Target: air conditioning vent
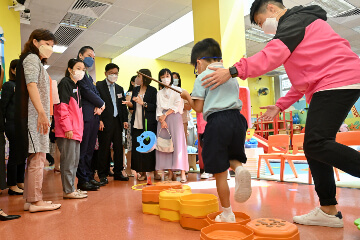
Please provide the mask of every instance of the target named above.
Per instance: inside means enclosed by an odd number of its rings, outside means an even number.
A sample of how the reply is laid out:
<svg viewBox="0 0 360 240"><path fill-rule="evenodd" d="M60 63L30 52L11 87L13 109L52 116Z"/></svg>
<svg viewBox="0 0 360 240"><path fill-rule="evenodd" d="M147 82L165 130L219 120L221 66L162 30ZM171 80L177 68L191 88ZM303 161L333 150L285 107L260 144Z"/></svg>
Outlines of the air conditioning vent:
<svg viewBox="0 0 360 240"><path fill-rule="evenodd" d="M58 42L58 45L63 46L69 46L84 30L82 29L74 28L63 26L59 26L59 27L55 32L54 34Z"/></svg>

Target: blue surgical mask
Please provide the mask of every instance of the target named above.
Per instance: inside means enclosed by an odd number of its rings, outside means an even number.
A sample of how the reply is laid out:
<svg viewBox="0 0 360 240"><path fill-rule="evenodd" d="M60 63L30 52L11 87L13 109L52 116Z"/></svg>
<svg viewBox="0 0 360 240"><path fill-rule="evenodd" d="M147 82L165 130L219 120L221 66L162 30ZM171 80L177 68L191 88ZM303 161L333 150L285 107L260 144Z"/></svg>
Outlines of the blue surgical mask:
<svg viewBox="0 0 360 240"><path fill-rule="evenodd" d="M92 67L93 63L94 63L94 59L91 57L88 57L84 58L83 62L85 63L86 67L90 67L88 68Z"/></svg>

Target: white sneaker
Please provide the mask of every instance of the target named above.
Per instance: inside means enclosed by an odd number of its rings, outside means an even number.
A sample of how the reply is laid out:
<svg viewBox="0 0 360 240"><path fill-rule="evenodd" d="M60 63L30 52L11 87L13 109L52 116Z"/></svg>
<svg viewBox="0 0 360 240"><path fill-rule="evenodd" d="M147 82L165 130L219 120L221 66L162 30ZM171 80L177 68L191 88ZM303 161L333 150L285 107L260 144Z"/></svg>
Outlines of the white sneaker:
<svg viewBox="0 0 360 240"><path fill-rule="evenodd" d="M203 172L200 177L202 178L200 179L206 179L210 178L210 174L205 172Z"/></svg>
<svg viewBox="0 0 360 240"><path fill-rule="evenodd" d="M229 169L228 171L227 180L230 180L231 178Z"/></svg>
<svg viewBox="0 0 360 240"><path fill-rule="evenodd" d="M318 207L317 207L309 213L304 215L298 216L294 216L293 219L294 222L300 224L307 225L322 226L338 228L342 228L344 226L341 212L340 211L335 215L329 215L324 212Z"/></svg>
<svg viewBox="0 0 360 240"><path fill-rule="evenodd" d="M74 191L76 192L68 193L68 194L64 192L63 194L63 198L72 199L78 199L87 198L88 196L84 194L78 193L80 192Z"/></svg>
<svg viewBox="0 0 360 240"><path fill-rule="evenodd" d="M231 214L226 217L225 218L222 212L221 214L217 215L215 219L215 222L224 222L235 223L236 221L236 219L234 213Z"/></svg>
<svg viewBox="0 0 360 240"><path fill-rule="evenodd" d="M236 168L235 173L235 190L234 197L235 201L242 203L246 201L250 198L252 192L251 183L251 173L242 166L240 166Z"/></svg>
<svg viewBox="0 0 360 240"><path fill-rule="evenodd" d="M78 189L75 191L81 194L86 195L87 195L88 192L87 191L83 191L83 190Z"/></svg>

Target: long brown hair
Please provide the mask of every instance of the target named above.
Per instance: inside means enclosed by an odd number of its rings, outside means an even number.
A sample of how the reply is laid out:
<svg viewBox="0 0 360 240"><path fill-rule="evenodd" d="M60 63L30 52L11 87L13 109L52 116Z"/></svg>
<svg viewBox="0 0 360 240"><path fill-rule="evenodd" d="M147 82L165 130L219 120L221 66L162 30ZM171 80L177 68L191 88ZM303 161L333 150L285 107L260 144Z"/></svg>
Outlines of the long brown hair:
<svg viewBox="0 0 360 240"><path fill-rule="evenodd" d="M11 61L9 69L9 80L11 80L15 81L15 74L11 71L14 70L15 70L17 65L19 61L19 59L15 59Z"/></svg>
<svg viewBox="0 0 360 240"><path fill-rule="evenodd" d="M34 38L35 39L38 41L44 40L45 41L53 40L55 45L57 43L56 39L53 33L50 31L46 29L35 29L31 34L27 42L25 43L23 51L21 53L20 58L22 58L22 56L30 52L36 54L40 59L40 55L39 50L33 43ZM45 64L47 59L44 58L40 61L44 64Z"/></svg>

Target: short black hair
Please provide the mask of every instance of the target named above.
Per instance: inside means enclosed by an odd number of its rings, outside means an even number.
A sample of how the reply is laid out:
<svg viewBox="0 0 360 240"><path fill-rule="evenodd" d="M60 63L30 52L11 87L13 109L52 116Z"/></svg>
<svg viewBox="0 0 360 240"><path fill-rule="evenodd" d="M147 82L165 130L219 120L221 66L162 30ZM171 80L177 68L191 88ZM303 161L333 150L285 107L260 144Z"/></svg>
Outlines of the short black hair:
<svg viewBox="0 0 360 240"><path fill-rule="evenodd" d="M172 72L172 76L173 75L175 74L178 78L179 80L178 84L178 87L181 87L181 79L179 73L175 72Z"/></svg>
<svg viewBox="0 0 360 240"><path fill-rule="evenodd" d="M162 68L159 72L158 79L161 83L162 82L160 78L162 76L166 74L167 73L169 73L171 77L171 80L170 85L174 84L173 83L173 78L172 73L169 69L165 68L163 70ZM163 87L160 83L159 86L160 91Z"/></svg>
<svg viewBox="0 0 360 240"><path fill-rule="evenodd" d="M128 87L128 92L132 92L134 87L134 85L132 83L133 81L134 83L137 76L135 75L136 76L132 76L130 82L129 89Z"/></svg>
<svg viewBox="0 0 360 240"><path fill-rule="evenodd" d="M255 18L255 15L259 13L264 13L268 4L270 3L275 5L281 8L285 8L285 7L282 0L255 0L252 5L250 9L250 20L252 24L257 24L254 18Z"/></svg>
<svg viewBox="0 0 360 240"><path fill-rule="evenodd" d="M152 77L151 72L149 69L140 69L139 72L146 75L150 77ZM152 80L146 77L142 77L143 79L143 85L145 86L149 86Z"/></svg>
<svg viewBox="0 0 360 240"><path fill-rule="evenodd" d="M197 60L204 57L209 57L204 59L205 60L211 63L211 59L216 61L220 61L222 57L222 54L220 46L218 42L212 38L206 38L196 43L192 49L191 56L191 64L194 65L196 64Z"/></svg>
<svg viewBox="0 0 360 240"><path fill-rule="evenodd" d="M105 68L105 72L106 72L112 69L117 68L119 71L119 69L118 65L113 63L110 63L106 65Z"/></svg>
<svg viewBox="0 0 360 240"><path fill-rule="evenodd" d="M74 59L70 59L68 62L68 66L65 73L65 77L71 78L70 73L68 69L68 68L73 69L73 68L76 64L76 63L80 62L84 64L85 65L81 59L77 59L73 58Z"/></svg>
<svg viewBox="0 0 360 240"><path fill-rule="evenodd" d="M94 49L90 46L84 46L79 50L77 58L79 58L80 53L82 55L89 49L95 52Z"/></svg>
<svg viewBox="0 0 360 240"><path fill-rule="evenodd" d="M18 63L19 61L19 59L15 59L11 61L9 69L9 80L15 80L15 74L13 74L11 70L14 70L15 72ZM2 79L1 80L2 82Z"/></svg>

